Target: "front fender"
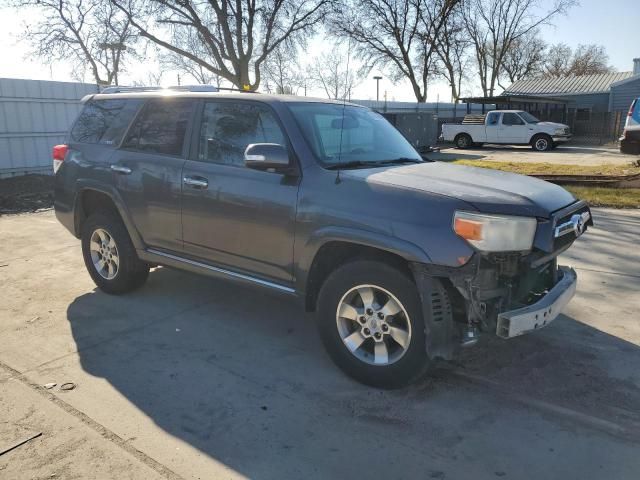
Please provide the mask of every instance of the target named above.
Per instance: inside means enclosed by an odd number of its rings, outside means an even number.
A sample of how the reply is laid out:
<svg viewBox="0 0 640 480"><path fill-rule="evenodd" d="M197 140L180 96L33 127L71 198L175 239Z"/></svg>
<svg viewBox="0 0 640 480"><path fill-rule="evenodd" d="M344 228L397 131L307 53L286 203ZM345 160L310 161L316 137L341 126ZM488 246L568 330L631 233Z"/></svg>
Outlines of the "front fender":
<svg viewBox="0 0 640 480"><path fill-rule="evenodd" d="M331 226L321 228L312 233L301 247L297 248L296 257L296 286L298 291L305 291L307 280L314 258L322 246L330 242L342 242L379 249L400 256L410 262L421 263L431 263L431 259L423 249L413 243L384 234L348 227Z"/></svg>

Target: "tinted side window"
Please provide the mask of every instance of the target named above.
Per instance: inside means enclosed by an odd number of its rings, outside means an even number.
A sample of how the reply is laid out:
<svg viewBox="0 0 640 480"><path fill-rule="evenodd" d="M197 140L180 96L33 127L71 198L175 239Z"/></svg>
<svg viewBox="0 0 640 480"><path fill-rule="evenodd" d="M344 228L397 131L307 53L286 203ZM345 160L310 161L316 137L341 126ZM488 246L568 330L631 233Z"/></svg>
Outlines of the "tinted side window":
<svg viewBox="0 0 640 480"><path fill-rule="evenodd" d="M208 102L204 104L199 139L199 160L240 166L244 166L244 151L249 144L258 143L273 143L285 145L285 137L274 115L268 107L259 104L226 102Z"/></svg>
<svg viewBox="0 0 640 480"><path fill-rule="evenodd" d="M496 112L491 112L493 113L489 113L487 119L487 125L496 125L498 124L499 116L500 114Z"/></svg>
<svg viewBox="0 0 640 480"><path fill-rule="evenodd" d="M523 125L524 123L523 121L517 114L513 113L504 113L503 116L503 122L502 120L503 125Z"/></svg>
<svg viewBox="0 0 640 480"><path fill-rule="evenodd" d="M123 144L123 148L138 150L143 152L173 155L181 155L183 147L185 135L195 101L187 99L164 99L149 101L131 128Z"/></svg>
<svg viewBox="0 0 640 480"><path fill-rule="evenodd" d="M71 140L80 143L98 143L108 145L119 143L121 138L136 112L141 104L141 100L131 99L112 99L108 100L102 100L92 101L86 104L76 122L71 132Z"/></svg>

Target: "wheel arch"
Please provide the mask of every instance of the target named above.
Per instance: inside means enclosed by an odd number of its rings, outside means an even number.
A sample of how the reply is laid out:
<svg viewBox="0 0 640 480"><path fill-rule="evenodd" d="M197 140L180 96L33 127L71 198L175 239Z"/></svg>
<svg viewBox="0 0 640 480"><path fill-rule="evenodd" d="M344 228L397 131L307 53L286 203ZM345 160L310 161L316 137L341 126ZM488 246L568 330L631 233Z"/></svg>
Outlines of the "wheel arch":
<svg viewBox="0 0 640 480"><path fill-rule="evenodd" d="M140 235L132 221L124 202L116 189L91 182L79 182L76 195L74 202L74 226L75 234L79 237L82 230L82 224L92 212L99 210L105 210L117 213L123 222L136 249L144 249L144 244Z"/></svg>
<svg viewBox="0 0 640 480"><path fill-rule="evenodd" d="M543 136L548 138L551 144L553 143L553 139L551 135L549 133L543 132L535 132L531 137L529 141L529 145L533 145L535 140L539 137Z"/></svg>
<svg viewBox="0 0 640 480"><path fill-rule="evenodd" d="M458 145L457 144L457 141L460 137L465 136L469 138L470 139L470 143L469 146L474 143L474 142L473 138L471 134L467 132L458 132L460 133L456 134L453 140L454 144Z"/></svg>
<svg viewBox="0 0 640 480"><path fill-rule="evenodd" d="M349 229L332 228L319 232L310 239L306 246L302 261L298 262L299 275L296 275L298 290L303 292L305 311L314 311L317 296L324 281L332 271L339 266L350 260L358 258L365 259L373 259L385 262L401 270L413 279L413 275L410 268L412 262L431 263L429 256L417 246L408 242L378 234L357 231Z"/></svg>

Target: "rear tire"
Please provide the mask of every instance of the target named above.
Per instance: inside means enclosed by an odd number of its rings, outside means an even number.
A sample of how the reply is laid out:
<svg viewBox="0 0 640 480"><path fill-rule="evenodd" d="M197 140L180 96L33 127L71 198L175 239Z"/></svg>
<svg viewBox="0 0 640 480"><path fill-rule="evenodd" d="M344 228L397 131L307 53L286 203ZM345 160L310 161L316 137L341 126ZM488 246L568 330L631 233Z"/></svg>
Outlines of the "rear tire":
<svg viewBox="0 0 640 480"><path fill-rule="evenodd" d="M553 147L553 143L552 139L549 135L543 134L535 135L531 141L531 145L533 150L541 152L551 150Z"/></svg>
<svg viewBox="0 0 640 480"><path fill-rule="evenodd" d="M148 276L149 270L148 264L140 261L123 222L117 214L112 212L95 212L83 223L81 236L82 248L85 265L95 284L104 292L110 294L120 294L132 291L144 284Z"/></svg>
<svg viewBox="0 0 640 480"><path fill-rule="evenodd" d="M472 146L473 142L471 137L467 134L466 133L462 133L462 134L457 135L454 140L455 145L459 149L466 149Z"/></svg>
<svg viewBox="0 0 640 480"><path fill-rule="evenodd" d="M425 374L431 363L425 349L425 331L419 294L413 280L399 270L385 263L372 260L356 260L339 267L328 276L320 291L316 311L320 336L331 358L340 369L359 382L379 388L398 388L413 382Z"/></svg>

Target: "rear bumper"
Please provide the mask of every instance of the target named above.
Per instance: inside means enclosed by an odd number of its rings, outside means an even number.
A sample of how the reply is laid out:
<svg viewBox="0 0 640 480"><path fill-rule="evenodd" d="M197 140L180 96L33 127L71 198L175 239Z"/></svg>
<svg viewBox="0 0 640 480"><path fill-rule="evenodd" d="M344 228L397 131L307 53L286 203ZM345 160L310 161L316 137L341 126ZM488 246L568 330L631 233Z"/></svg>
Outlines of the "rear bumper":
<svg viewBox="0 0 640 480"><path fill-rule="evenodd" d="M577 276L574 270L568 267L559 267L558 272L561 277L557 284L541 299L532 305L498 314L496 333L500 338L512 338L541 328L552 322L561 312L575 294L577 283Z"/></svg>
<svg viewBox="0 0 640 480"><path fill-rule="evenodd" d="M624 137L620 139L620 149L621 153L630 154L640 154L640 138L638 139L626 138Z"/></svg>

